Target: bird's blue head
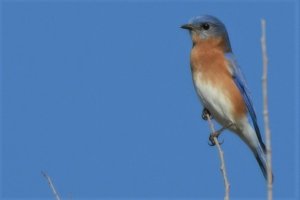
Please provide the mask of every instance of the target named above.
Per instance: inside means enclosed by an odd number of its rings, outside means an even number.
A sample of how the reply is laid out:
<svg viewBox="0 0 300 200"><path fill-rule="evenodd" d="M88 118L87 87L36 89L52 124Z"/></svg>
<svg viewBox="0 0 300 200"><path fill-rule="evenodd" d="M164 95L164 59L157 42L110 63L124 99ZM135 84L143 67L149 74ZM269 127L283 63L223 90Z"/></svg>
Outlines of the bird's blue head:
<svg viewBox="0 0 300 200"><path fill-rule="evenodd" d="M181 26L181 28L189 30L191 34L193 41L194 43L195 41L194 40L199 39L203 41L208 39L219 38L223 40L228 48L229 51L231 51L230 43L225 25L218 19L216 17L208 15L203 15L201 16L193 17L188 23Z"/></svg>

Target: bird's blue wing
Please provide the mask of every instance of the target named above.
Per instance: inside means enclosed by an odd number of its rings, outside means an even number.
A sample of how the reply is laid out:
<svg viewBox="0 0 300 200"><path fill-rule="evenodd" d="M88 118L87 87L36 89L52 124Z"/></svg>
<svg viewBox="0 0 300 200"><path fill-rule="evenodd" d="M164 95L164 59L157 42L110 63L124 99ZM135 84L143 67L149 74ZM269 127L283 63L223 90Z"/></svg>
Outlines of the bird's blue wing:
<svg viewBox="0 0 300 200"><path fill-rule="evenodd" d="M262 140L262 139L259 127L257 123L257 119L250 96L250 94L247 88L245 79L237 63L233 54L232 53L228 53L224 55L229 63L231 72L235 83L242 95L248 111L253 125L259 141L264 151L265 151L265 146Z"/></svg>

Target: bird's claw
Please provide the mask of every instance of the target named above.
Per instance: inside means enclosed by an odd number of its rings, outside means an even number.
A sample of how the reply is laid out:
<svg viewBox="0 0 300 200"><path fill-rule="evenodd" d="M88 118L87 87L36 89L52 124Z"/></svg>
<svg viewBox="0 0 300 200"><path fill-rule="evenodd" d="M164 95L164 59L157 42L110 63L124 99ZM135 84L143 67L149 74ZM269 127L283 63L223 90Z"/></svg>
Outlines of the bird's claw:
<svg viewBox="0 0 300 200"><path fill-rule="evenodd" d="M211 146L215 146L216 144L214 139L216 136L217 141L218 139L218 138L220 134L221 133L215 132L213 133L211 133L209 137L209 141L208 145ZM224 142L224 140L220 141L222 142L218 141L218 142L221 146Z"/></svg>
<svg viewBox="0 0 300 200"><path fill-rule="evenodd" d="M204 108L202 112L202 119L204 120L208 120L208 117L212 118L212 116L208 109L206 108Z"/></svg>

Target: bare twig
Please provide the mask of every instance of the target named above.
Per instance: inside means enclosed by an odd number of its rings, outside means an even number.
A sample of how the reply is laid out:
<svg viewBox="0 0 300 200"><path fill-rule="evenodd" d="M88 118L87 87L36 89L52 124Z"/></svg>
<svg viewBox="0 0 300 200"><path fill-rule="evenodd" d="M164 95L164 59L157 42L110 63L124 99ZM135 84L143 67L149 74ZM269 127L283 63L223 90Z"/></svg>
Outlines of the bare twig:
<svg viewBox="0 0 300 200"><path fill-rule="evenodd" d="M61 200L59 194L57 192L51 179L46 173L42 171L41 174L42 172L42 174L46 179L49 185L50 189L51 189L54 196L55 200Z"/></svg>
<svg viewBox="0 0 300 200"><path fill-rule="evenodd" d="M225 163L224 154L218 141L217 137L213 137L214 143L216 144L218 151L221 164L220 169L222 173L224 181L225 193L224 200L229 200L230 185L228 179ZM207 114L207 117L210 128L213 134L215 132L215 128L214 127L213 122L212 122L209 114Z"/></svg>
<svg viewBox="0 0 300 200"><path fill-rule="evenodd" d="M265 129L266 147L267 167L267 184L268 196L268 200L272 200L273 195L272 174L272 161L271 140L271 133L269 123L268 101L267 86L267 79L268 61L266 43L266 22L263 18L261 21L262 34L261 39L262 56L263 60L263 69L262 82L263 102L263 109L264 123Z"/></svg>

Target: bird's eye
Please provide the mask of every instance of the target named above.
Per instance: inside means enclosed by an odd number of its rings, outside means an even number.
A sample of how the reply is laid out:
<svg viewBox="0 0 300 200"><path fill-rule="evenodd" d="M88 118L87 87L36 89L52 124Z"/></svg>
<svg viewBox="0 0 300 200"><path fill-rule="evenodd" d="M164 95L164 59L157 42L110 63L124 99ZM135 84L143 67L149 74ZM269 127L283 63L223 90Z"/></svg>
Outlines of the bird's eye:
<svg viewBox="0 0 300 200"><path fill-rule="evenodd" d="M204 30L208 30L210 27L211 26L207 23L204 23L202 26L202 27Z"/></svg>

